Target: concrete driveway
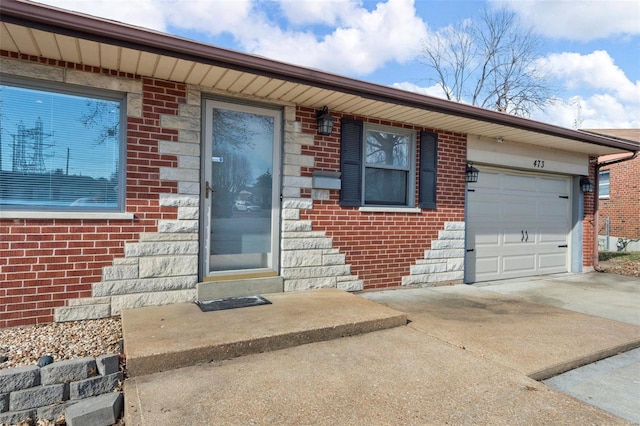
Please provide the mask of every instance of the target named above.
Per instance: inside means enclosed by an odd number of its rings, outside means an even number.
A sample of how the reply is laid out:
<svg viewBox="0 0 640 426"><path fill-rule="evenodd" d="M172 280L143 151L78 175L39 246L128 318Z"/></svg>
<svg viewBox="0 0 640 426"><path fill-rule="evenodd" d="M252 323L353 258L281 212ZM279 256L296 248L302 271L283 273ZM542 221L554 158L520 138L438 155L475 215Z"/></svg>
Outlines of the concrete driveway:
<svg viewBox="0 0 640 426"><path fill-rule="evenodd" d="M575 275L560 275L483 283L478 285L365 293L366 298L408 313L412 322L409 326L420 330L429 335L472 352L477 355L521 372L529 377L544 381L549 386L636 423L640 423L640 349L632 350L640 345L640 279L610 274L591 273Z"/></svg>
<svg viewBox="0 0 640 426"><path fill-rule="evenodd" d="M541 278L509 280L475 284L474 286L486 290L508 295L514 295L536 303L554 306L574 311L597 316L631 324L640 325L640 278L604 273L589 273L587 274L566 274L549 276Z"/></svg>
<svg viewBox="0 0 640 426"><path fill-rule="evenodd" d="M361 296L407 314L411 322L405 326L284 349L130 378L125 381L126 425L215 424L342 424L357 425L402 424L625 424L635 419L585 404L530 377L540 379L640 345L640 326L533 302L514 294L502 294L483 286L458 286L367 292ZM307 322L308 308L298 304L293 315L280 328ZM226 315L237 315L238 321L248 315L227 311Z"/></svg>

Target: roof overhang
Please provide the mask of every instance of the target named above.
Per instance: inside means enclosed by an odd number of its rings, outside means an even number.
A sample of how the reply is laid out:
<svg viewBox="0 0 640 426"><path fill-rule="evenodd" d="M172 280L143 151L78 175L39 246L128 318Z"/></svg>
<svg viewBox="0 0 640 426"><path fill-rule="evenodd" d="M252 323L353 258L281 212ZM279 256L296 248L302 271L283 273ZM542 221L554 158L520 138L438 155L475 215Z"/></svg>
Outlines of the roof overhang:
<svg viewBox="0 0 640 426"><path fill-rule="evenodd" d="M326 105L332 110L341 112L490 138L501 138L505 140L597 156L640 150L640 146L630 141L561 127L485 109L401 90L229 50L121 23L20 0L3 0L0 15L0 49L25 55L42 57L200 86L240 96L258 98L282 104L293 104L319 109Z"/></svg>

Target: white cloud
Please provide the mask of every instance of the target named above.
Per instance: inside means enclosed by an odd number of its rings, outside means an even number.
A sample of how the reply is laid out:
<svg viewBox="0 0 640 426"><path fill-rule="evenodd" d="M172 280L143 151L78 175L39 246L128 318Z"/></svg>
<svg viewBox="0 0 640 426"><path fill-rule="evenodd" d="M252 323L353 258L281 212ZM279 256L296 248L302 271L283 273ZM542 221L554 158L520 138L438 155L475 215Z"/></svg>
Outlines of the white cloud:
<svg viewBox="0 0 640 426"><path fill-rule="evenodd" d="M367 75L391 60L401 63L411 60L421 41L426 35L426 24L418 17L412 0L390 0L385 3L378 3L373 11L359 8L343 18L345 24L320 39L309 31L303 32L283 31L276 27L271 28L268 35L261 37L245 34L240 37L242 44L252 52L268 57L343 74ZM259 30L258 34L265 34Z"/></svg>
<svg viewBox="0 0 640 426"><path fill-rule="evenodd" d="M360 14L360 2L352 0L324 0L320 1L282 0L278 0L282 12L289 22L295 25L318 24L335 26L341 22L346 22L349 18Z"/></svg>
<svg viewBox="0 0 640 426"><path fill-rule="evenodd" d="M421 40L426 36L426 24L416 13L413 0L389 0L377 3L375 9L369 11L354 0L302 1L280 0L281 11L293 24L318 23L338 26L329 28L325 35L316 35L310 30L287 29L288 25L277 20L283 16L276 16L272 4L266 4L253 0L222 1L218 0L136 0L94 0L90 2L81 0L41 0L52 5L117 20L166 32L168 27L180 33L197 32L210 35L218 35L224 32L231 34L243 50L274 59L343 74L367 75L391 61L402 63L412 60Z"/></svg>
<svg viewBox="0 0 640 426"><path fill-rule="evenodd" d="M446 99L446 95L442 89L437 83L432 86L426 87L419 86L413 83L407 82L399 82L397 83L393 83L392 87L403 90L420 94L430 96Z"/></svg>
<svg viewBox="0 0 640 426"><path fill-rule="evenodd" d="M636 0L593 0L589 1L561 0L489 0L496 6L505 6L514 11L526 22L531 23L538 32L544 36L574 40L585 41L608 37L614 35L640 35L640 3Z"/></svg>
<svg viewBox="0 0 640 426"><path fill-rule="evenodd" d="M640 105L624 104L612 96L604 94L598 94L583 98L575 96L565 100L558 99L542 112L535 113L531 118L541 121L569 128L640 128Z"/></svg>
<svg viewBox="0 0 640 426"><path fill-rule="evenodd" d="M217 35L223 32L233 33L247 27L251 27L261 20L260 16L252 11L252 0L236 0L230 1L208 0L190 0L186 1L176 0L149 0L156 3L166 17L167 21L173 26L179 28L211 35Z"/></svg>
<svg viewBox="0 0 640 426"><path fill-rule="evenodd" d="M94 0L90 1L82 0L38 0L39 3L47 4L61 8L125 23L155 30L166 32L167 28L167 16L166 11L159 7L157 0Z"/></svg>
<svg viewBox="0 0 640 426"><path fill-rule="evenodd" d="M613 94L622 101L640 104L640 81L633 82L628 79L623 70L618 67L606 51L595 51L586 55L575 53L566 53L552 54L541 60L541 69L565 83L569 89L588 88Z"/></svg>

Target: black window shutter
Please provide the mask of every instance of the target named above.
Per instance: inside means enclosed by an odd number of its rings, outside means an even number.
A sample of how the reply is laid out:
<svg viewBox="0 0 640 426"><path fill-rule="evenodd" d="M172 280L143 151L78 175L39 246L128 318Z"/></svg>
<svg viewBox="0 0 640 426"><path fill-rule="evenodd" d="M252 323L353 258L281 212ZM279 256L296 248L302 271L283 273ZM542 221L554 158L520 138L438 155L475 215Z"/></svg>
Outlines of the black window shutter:
<svg viewBox="0 0 640 426"><path fill-rule="evenodd" d="M436 133L422 131L420 134L420 163L419 186L419 208L432 209L436 208L437 180L437 167L438 137Z"/></svg>
<svg viewBox="0 0 640 426"><path fill-rule="evenodd" d="M341 121L341 179L340 206L360 206L362 201L362 144L363 124L361 121L343 118Z"/></svg>

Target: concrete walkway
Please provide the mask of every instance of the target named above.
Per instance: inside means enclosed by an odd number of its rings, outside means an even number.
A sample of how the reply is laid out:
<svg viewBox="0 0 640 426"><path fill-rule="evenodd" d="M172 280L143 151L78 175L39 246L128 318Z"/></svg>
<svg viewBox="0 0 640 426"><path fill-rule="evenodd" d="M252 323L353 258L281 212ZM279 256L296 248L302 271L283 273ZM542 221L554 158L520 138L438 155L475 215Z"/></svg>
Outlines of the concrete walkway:
<svg viewBox="0 0 640 426"><path fill-rule="evenodd" d="M340 329L340 321L354 324L359 305L348 298L362 299L368 309L385 308L384 314L395 318L406 313L410 321L408 325L341 338L130 378L124 382L126 425L213 424L580 424L627 424L623 419L581 402L528 377L540 379L611 354L640 346L640 327L546 305L540 305L512 295L506 295L471 286L461 286L398 290L364 293L363 297L331 291L339 306L334 309L311 309L312 304L296 304L295 314L283 316L274 323L257 307L227 311L229 317L222 322L204 320L209 313L195 312L188 320L156 314L141 314L138 318L153 318L146 334L177 337L181 335L204 336L224 327L231 336L238 330L252 330L259 335L279 335L282 342L287 341L287 330ZM127 316L136 311L122 313L126 352L129 358L132 335L127 330ZM316 292L280 294L283 299L305 297ZM185 331L164 332L178 323ZM304 343L294 332L291 344ZM154 351L162 351L162 345L157 345Z"/></svg>

